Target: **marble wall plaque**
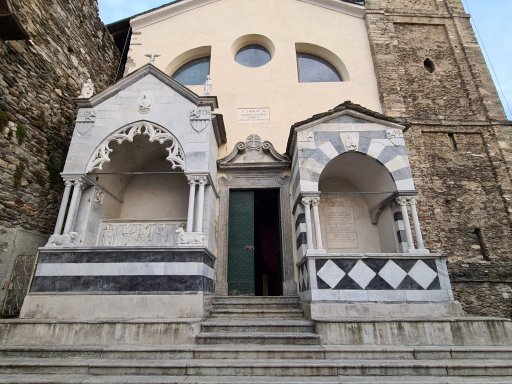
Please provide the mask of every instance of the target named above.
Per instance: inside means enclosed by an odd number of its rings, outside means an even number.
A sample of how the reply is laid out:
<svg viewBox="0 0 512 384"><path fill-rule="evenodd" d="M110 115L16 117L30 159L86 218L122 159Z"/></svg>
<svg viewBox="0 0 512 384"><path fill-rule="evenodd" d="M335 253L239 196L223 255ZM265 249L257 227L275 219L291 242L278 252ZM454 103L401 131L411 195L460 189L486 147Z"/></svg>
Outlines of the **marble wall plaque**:
<svg viewBox="0 0 512 384"><path fill-rule="evenodd" d="M327 245L329 249L335 249L358 248L358 243L356 225L354 216L353 207L348 207L338 206L336 207L330 207L326 212L326 233Z"/></svg>
<svg viewBox="0 0 512 384"><path fill-rule="evenodd" d="M239 108L237 112L238 116L238 123L270 123L270 108Z"/></svg>

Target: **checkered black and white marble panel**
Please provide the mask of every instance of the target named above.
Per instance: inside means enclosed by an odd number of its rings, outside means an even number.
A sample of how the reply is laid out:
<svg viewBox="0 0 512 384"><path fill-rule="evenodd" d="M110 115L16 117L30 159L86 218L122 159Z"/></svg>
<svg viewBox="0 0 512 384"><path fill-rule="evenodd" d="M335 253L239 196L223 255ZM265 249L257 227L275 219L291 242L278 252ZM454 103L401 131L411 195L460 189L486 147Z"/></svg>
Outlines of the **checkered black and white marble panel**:
<svg viewBox="0 0 512 384"><path fill-rule="evenodd" d="M316 281L318 289L323 290L440 290L441 287L436 260L430 259L423 260L413 259L370 259L324 259L316 260Z"/></svg>
<svg viewBox="0 0 512 384"><path fill-rule="evenodd" d="M305 262L303 264L299 266L299 291L302 292L307 291L309 290L311 285L310 282L310 276L309 271L308 264L309 263Z"/></svg>

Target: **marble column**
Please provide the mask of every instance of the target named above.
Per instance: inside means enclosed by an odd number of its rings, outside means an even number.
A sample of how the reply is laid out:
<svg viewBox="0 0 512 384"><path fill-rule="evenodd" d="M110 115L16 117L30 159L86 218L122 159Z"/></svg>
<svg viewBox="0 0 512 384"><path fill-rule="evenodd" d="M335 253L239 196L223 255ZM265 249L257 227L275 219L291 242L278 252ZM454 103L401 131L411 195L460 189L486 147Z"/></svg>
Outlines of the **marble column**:
<svg viewBox="0 0 512 384"><path fill-rule="evenodd" d="M316 249L319 251L324 251L323 246L321 228L320 223L319 212L319 208L320 198L318 197L313 197L312 199L311 197L311 202L313 210L313 217L315 230L316 242Z"/></svg>
<svg viewBox="0 0 512 384"><path fill-rule="evenodd" d="M207 176L200 176L198 179L199 187L197 199L197 207L196 228L196 232L203 233L203 221L204 207L204 203L205 187L208 182Z"/></svg>
<svg viewBox="0 0 512 384"><path fill-rule="evenodd" d="M73 190L71 201L69 208L65 225L64 230L64 234L68 234L74 230L74 226L76 219L80 202L82 191L85 185L84 181L80 178L75 180Z"/></svg>
<svg viewBox="0 0 512 384"><path fill-rule="evenodd" d="M186 232L192 232L194 229L194 225L193 227L194 221L195 200L196 188L196 177L194 176L187 176L190 188L189 194L188 211L187 221Z"/></svg>
<svg viewBox="0 0 512 384"><path fill-rule="evenodd" d="M305 213L306 227L307 245L307 249L310 250L314 250L312 233L311 212L311 198L307 197L306 197L302 199L302 203L304 207Z"/></svg>
<svg viewBox="0 0 512 384"><path fill-rule="evenodd" d="M65 187L60 207L56 224L54 231L54 235L59 235L62 233L64 222L66 215L66 210L68 206L69 202L70 192L71 194L71 188L73 184L73 179L64 179Z"/></svg>
<svg viewBox="0 0 512 384"><path fill-rule="evenodd" d="M424 252L428 251L425 248L424 241L418 216L417 209L417 198L415 197L410 197L407 199L411 209L411 214L413 221L417 244L418 249L420 252Z"/></svg>
<svg viewBox="0 0 512 384"><path fill-rule="evenodd" d="M408 248L408 252L412 252L416 250L413 239L411 227L408 214L407 203L407 198L405 197L398 197L396 202L400 205L402 214L402 218L404 223L405 229Z"/></svg>

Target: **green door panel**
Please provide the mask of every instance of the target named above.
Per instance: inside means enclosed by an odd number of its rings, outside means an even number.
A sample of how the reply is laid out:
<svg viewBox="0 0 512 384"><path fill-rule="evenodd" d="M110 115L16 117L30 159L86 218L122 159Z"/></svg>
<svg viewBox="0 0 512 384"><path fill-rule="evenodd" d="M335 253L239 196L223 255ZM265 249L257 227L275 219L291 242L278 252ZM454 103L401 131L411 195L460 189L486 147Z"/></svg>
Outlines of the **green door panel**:
<svg viewBox="0 0 512 384"><path fill-rule="evenodd" d="M229 295L255 295L254 248L254 191L250 190L230 190L229 211L228 244L228 285Z"/></svg>

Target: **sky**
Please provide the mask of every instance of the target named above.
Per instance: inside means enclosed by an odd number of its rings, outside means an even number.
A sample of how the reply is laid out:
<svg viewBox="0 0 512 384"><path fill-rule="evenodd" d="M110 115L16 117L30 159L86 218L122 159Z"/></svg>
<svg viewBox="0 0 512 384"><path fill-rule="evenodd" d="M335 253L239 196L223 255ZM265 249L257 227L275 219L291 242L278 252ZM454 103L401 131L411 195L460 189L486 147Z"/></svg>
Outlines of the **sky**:
<svg viewBox="0 0 512 384"><path fill-rule="evenodd" d="M467 10L472 16L472 22L477 31L477 36L485 55L503 104L509 119L512 119L512 67L510 63L512 59L512 0L462 0ZM116 21L170 2L172 0L99 0L100 16L106 24Z"/></svg>

